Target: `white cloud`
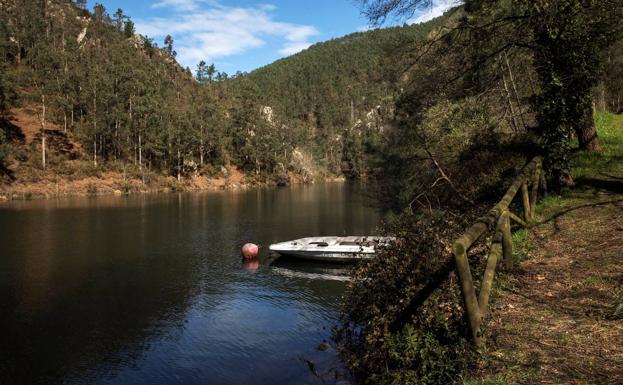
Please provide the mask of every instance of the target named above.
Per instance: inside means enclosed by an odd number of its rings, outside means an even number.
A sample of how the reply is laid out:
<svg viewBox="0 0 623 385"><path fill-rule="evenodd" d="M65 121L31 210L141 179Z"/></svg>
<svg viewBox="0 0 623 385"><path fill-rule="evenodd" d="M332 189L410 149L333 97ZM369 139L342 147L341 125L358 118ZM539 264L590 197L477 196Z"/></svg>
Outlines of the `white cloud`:
<svg viewBox="0 0 623 385"><path fill-rule="evenodd" d="M433 2L432 6L423 9L419 12L411 19L407 22L410 24L416 24L426 22L442 15L446 11L451 8L459 5L464 2L461 0L439 0Z"/></svg>
<svg viewBox="0 0 623 385"><path fill-rule="evenodd" d="M172 8L179 11L190 11L194 10L199 9L201 4L208 4L217 5L217 0L161 0L151 6L154 8Z"/></svg>
<svg viewBox="0 0 623 385"><path fill-rule="evenodd" d="M281 55L285 56L289 56L299 52L307 48L311 45L311 43L305 42L292 42L294 43L289 43L285 44L283 48L282 48L278 51Z"/></svg>
<svg viewBox="0 0 623 385"><path fill-rule="evenodd" d="M175 42L174 48L178 53L178 61L183 65L193 67L201 60L212 61L264 46L269 38L276 38L282 40L282 47L277 52L282 55L290 55L311 46L310 38L320 32L315 27L276 21L271 13L276 7L270 4L260 4L254 7L236 7L224 6L214 0L161 0L153 5L154 8L166 8L172 11L169 17L157 17L136 21L136 28L139 33L155 38L161 38L171 33Z"/></svg>

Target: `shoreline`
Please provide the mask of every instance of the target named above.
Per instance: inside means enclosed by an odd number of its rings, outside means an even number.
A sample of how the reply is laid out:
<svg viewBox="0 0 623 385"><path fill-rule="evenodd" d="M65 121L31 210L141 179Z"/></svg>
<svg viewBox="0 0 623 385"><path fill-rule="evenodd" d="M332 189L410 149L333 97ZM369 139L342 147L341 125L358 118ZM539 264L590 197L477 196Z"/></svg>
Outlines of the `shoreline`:
<svg viewBox="0 0 623 385"><path fill-rule="evenodd" d="M235 178L209 178L201 176L185 177L179 183L175 177L160 176L146 183L136 178L130 179L107 173L102 177L91 177L75 180L62 179L31 182L17 181L11 184L0 184L0 204L13 201L25 201L75 197L124 196L158 194L227 191L232 192L264 187L279 187L274 181L258 181L248 182L239 177ZM343 182L347 180L342 176L331 176L318 181L300 180L292 176L289 186L300 185L308 185L318 183L330 183Z"/></svg>

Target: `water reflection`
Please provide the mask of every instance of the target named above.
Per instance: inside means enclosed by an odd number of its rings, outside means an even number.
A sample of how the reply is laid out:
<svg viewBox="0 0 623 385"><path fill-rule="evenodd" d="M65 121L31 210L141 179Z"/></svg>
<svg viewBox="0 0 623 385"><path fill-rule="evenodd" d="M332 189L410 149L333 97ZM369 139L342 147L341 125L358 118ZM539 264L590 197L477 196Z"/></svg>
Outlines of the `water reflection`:
<svg viewBox="0 0 623 385"><path fill-rule="evenodd" d="M301 261L294 259L282 258L278 258L270 263L271 272L285 277L296 278L302 278L308 280L333 281L349 282L351 278L350 272L351 266L347 264L325 263L318 263Z"/></svg>
<svg viewBox="0 0 623 385"><path fill-rule="evenodd" d="M318 367L336 367L336 352L316 350L319 342L329 337L345 282L322 278L322 271L300 275L292 265L271 265L265 254L260 261L242 264L239 247L248 240L261 244L265 253L269 243L307 236L372 233L378 218L349 185L332 184L288 189L239 192L17 202L0 206L0 331L3 337L0 352L0 384L161 384L194 383L229 384L314 384L319 382L309 371L305 360L312 360Z"/></svg>
<svg viewBox="0 0 623 385"><path fill-rule="evenodd" d="M243 265L244 269L248 272L255 272L259 269L260 265L260 263L259 259L255 258L256 259L248 260L243 260Z"/></svg>

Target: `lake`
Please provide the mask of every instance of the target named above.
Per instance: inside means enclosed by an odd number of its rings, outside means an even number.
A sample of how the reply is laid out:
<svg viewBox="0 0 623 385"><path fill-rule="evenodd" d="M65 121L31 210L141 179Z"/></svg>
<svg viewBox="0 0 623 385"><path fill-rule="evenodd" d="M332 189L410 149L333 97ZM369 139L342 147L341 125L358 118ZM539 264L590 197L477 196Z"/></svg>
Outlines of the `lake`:
<svg viewBox="0 0 623 385"><path fill-rule="evenodd" d="M86 198L1 203L0 213L0 385L25 384L152 384L312 384L335 383L335 373L344 369L334 348L318 349L324 340L330 342L331 330L339 316L340 299L348 282L339 267L272 259L266 251L270 243L306 236L335 235L363 235L373 233L380 216L368 206L358 186L338 183L280 189L261 189L248 191ZM240 247L249 240L262 246L259 266L241 262Z"/></svg>

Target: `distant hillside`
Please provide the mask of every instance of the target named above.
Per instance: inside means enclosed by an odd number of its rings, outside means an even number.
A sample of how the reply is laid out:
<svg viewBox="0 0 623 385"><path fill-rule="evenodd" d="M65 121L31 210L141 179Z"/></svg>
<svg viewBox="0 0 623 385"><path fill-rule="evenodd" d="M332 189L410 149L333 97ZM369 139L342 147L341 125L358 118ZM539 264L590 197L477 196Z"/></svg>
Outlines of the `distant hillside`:
<svg viewBox="0 0 623 385"><path fill-rule="evenodd" d="M384 99L392 97L400 88L400 77L408 65L408 58L411 53L403 51L405 46L414 42L424 40L433 29L442 25L446 19L441 17L427 23L407 26L373 30L351 34L344 37L317 44L295 55L280 60L252 72L249 76L263 92L263 101L281 107L288 117L306 119L313 115L318 126L346 125L350 123L351 101L357 114L364 114Z"/></svg>
<svg viewBox="0 0 623 385"><path fill-rule="evenodd" d="M302 125L315 133L315 143L321 146L326 157L329 152L338 153L364 151L360 148L351 148L344 150L344 146L362 147L345 137L344 130L352 128L360 120L368 124L372 114L380 114L381 120L391 114L396 96L401 92L401 77L408 64L412 52L405 52L403 47L425 39L432 30L442 25L447 18L441 17L428 23L360 32L314 45L298 54L283 59L254 71L247 77L259 87L262 103L273 107L277 114L293 125ZM344 164L342 169L351 167ZM352 160L342 159L347 162Z"/></svg>
<svg viewBox="0 0 623 385"><path fill-rule="evenodd" d="M194 70L181 68L176 61L174 38L167 38L161 46L148 37L136 35L132 20L119 9L113 13L98 4L92 12L82 8L79 2L64 0L23 1L19 0L1 0L0 5L0 113L5 124L0 136L0 158L5 182L36 174L44 178L78 168L77 164L91 162L93 168L106 169L113 163L133 168L140 174L147 170L173 176L179 182L192 177L222 178L221 170L232 165L245 173L249 182L266 181L278 175L306 180L332 175L365 176L366 155L381 138L384 119L391 114L395 97L399 92L404 59L409 58L400 48L406 43L425 38L443 19L420 25L390 28L357 33L315 45L300 53L247 74L229 77L203 62ZM54 148L54 141L45 142L47 137L58 137L80 150L70 157ZM14 141L20 134L27 137L25 141Z"/></svg>
<svg viewBox="0 0 623 385"><path fill-rule="evenodd" d="M150 38L136 34L132 20L119 9L112 15L99 3L91 13L70 1L62 0L25 1L3 0L0 4L0 64L4 70L0 79L3 121L11 122L21 106L20 114L29 110L34 116L20 121L35 122L35 127L10 126L23 131L39 130L43 133L57 128L80 144L83 151L77 161L91 161L94 167L105 167L112 162L128 164L140 171L146 169L174 176L180 181L185 177L200 175L219 177L218 172L225 166L233 165L261 178L266 178L277 171L278 163L287 166L295 144L277 135L278 128L270 126L262 114L258 98L248 91L242 83L213 72L208 66L201 66L196 80L189 69L184 69L176 62L173 38L166 39L162 48ZM35 174L34 168L52 173L74 167L73 160L55 156L54 149L48 147L43 134L40 143L27 143L27 149L5 135L0 135L2 164L6 174ZM271 152L257 143L269 143Z"/></svg>

